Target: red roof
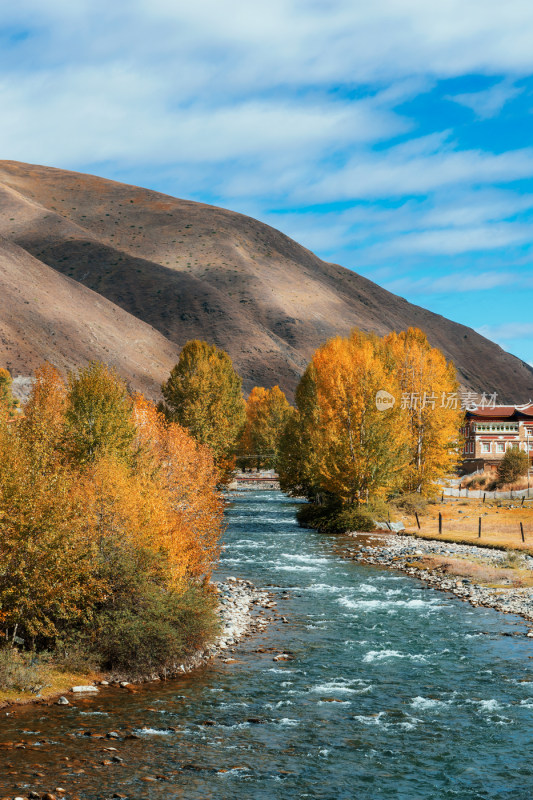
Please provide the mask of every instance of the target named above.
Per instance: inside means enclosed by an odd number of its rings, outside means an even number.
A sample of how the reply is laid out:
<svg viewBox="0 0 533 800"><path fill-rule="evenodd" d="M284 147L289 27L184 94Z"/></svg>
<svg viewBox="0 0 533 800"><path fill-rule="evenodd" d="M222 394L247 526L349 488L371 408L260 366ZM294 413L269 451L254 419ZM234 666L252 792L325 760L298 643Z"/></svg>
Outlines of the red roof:
<svg viewBox="0 0 533 800"><path fill-rule="evenodd" d="M467 417L470 419L509 419L513 418L517 421L523 417L533 418L533 402L519 406L503 405L497 405L493 407L478 407L467 411Z"/></svg>

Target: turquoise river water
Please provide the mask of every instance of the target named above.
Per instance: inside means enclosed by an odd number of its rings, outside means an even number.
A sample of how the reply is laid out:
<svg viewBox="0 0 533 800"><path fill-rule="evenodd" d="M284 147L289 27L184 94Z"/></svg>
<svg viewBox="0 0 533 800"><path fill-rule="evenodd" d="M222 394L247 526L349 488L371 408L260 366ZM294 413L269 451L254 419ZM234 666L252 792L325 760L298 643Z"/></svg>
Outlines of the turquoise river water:
<svg viewBox="0 0 533 800"><path fill-rule="evenodd" d="M298 800L305 797L326 800L446 800L528 800L533 797L532 729L533 715L533 648L521 619L470 606L398 573L362 566L342 557L349 541L343 537L326 537L297 527L295 520L296 503L277 492L250 492L235 498L227 513L229 525L220 573L245 578L276 593L277 609L290 624L275 623L237 647L234 664L215 663L184 679L151 686L133 695L114 688L67 707L35 707L4 714L0 727L0 794L11 797L64 788L66 796L94 800L121 796L135 799L182 798L189 800ZM290 651L292 661L273 662L274 654ZM97 737L110 731L119 732L116 741Z"/></svg>

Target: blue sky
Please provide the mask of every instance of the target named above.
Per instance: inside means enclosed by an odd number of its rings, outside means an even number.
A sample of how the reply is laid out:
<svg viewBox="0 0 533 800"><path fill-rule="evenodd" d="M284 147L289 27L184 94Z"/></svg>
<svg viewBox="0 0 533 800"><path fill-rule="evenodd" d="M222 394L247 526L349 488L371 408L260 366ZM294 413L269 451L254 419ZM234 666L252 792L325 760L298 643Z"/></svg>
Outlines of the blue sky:
<svg viewBox="0 0 533 800"><path fill-rule="evenodd" d="M265 3L236 0L20 0L0 10L0 157L85 171L241 211L276 226L324 258L343 264L418 304L473 327L533 365L533 112L533 3L527 0L439 0L439 4L420 0L276 0Z"/></svg>

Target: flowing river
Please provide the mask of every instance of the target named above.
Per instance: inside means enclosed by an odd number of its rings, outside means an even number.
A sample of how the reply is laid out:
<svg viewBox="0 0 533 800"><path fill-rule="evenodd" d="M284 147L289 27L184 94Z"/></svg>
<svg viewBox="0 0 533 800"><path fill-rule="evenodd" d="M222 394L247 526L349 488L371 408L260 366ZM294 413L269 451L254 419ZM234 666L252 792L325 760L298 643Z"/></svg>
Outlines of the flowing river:
<svg viewBox="0 0 533 800"><path fill-rule="evenodd" d="M72 705L25 708L3 716L0 740L24 746L0 750L0 794L11 797L64 787L67 798L99 799L124 796L136 800L166 798L193 800L283 800L318 799L471 800L529 800L533 795L533 763L530 750L533 715L533 642L522 635L527 626L518 618L470 606L400 574L355 564L341 555L348 542L344 537L327 537L297 527L294 515L296 504L278 492L248 492L227 509L229 525L220 573L244 578L277 592L277 610L288 618L288 624L276 623L237 646L234 664L217 663L181 680L151 685L135 694L109 688L94 698L74 700ZM273 662L274 654L289 651L292 661ZM103 739L85 734L104 734L117 730L120 739Z"/></svg>

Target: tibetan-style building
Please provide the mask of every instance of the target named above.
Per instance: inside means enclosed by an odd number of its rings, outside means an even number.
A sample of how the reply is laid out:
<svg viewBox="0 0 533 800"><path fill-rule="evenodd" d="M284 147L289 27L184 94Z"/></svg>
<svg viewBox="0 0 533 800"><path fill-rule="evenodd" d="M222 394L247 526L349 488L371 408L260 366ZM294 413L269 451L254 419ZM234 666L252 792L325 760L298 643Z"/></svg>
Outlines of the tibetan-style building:
<svg viewBox="0 0 533 800"><path fill-rule="evenodd" d="M508 448L516 446L529 453L530 459L533 459L533 403L519 406L506 406L498 405L472 408L466 411L465 424L462 430L465 440L463 454L463 468L466 473L487 469L496 469Z"/></svg>

